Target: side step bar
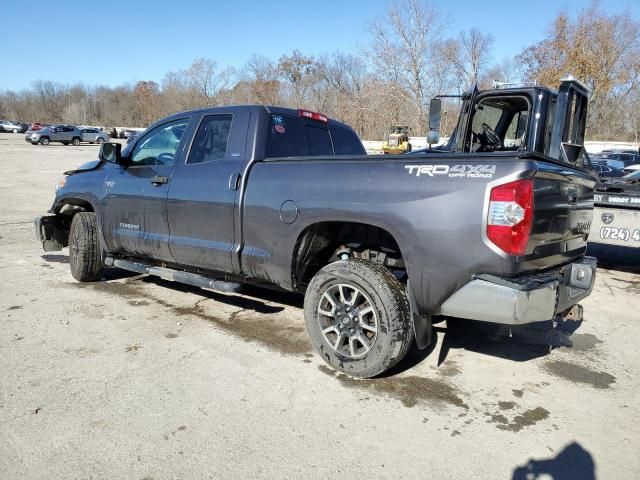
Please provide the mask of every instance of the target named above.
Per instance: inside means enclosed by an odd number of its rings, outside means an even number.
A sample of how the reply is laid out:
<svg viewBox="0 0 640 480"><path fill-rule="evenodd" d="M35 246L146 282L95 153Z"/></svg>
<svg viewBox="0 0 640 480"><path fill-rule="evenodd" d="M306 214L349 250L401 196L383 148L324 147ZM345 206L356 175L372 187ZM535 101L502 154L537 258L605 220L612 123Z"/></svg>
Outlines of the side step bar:
<svg viewBox="0 0 640 480"><path fill-rule="evenodd" d="M104 261L106 266L111 266L142 274L147 274L159 277L166 280L173 281L201 288L228 293L238 293L242 288L242 283L212 278L201 275L168 268L154 266L143 263L120 259L115 259L111 257L106 257Z"/></svg>

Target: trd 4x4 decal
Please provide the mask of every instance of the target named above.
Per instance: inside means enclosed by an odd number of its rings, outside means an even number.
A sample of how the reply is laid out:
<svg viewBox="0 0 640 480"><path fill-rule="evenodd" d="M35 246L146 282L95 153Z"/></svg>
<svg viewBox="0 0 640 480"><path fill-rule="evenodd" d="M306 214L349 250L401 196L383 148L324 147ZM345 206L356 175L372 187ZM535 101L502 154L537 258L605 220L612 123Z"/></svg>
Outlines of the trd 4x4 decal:
<svg viewBox="0 0 640 480"><path fill-rule="evenodd" d="M423 176L427 176L431 177L444 175L445 176L454 178L458 177L463 178L492 178L496 170L496 165L470 165L466 164L449 166L450 165L404 165L410 175L414 175L418 177Z"/></svg>

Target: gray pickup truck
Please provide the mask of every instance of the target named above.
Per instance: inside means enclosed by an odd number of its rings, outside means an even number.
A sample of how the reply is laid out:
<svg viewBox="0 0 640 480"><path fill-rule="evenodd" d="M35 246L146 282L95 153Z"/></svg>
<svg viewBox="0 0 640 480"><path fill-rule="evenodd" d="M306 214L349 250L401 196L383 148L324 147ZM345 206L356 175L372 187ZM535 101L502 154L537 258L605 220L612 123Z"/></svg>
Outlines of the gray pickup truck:
<svg viewBox="0 0 640 480"><path fill-rule="evenodd" d="M565 313L591 292L595 278L595 260L584 256L592 217L595 177L585 166L582 144L587 93L577 81L564 81L558 92L539 87L476 91L465 95L456 133L447 147L408 155L368 156L352 128L314 112L261 106L220 107L179 113L154 123L130 145L103 143L98 159L68 173L60 182L49 214L36 219L36 234L46 250L59 250L68 245L72 277L82 282L101 280L104 267L116 267L219 291L236 292L247 282L303 293L306 325L313 344L326 363L355 377L373 377L401 361L414 339L421 349L431 343L431 316L440 315L512 325L549 320ZM439 102L432 103L431 127L438 128Z"/></svg>

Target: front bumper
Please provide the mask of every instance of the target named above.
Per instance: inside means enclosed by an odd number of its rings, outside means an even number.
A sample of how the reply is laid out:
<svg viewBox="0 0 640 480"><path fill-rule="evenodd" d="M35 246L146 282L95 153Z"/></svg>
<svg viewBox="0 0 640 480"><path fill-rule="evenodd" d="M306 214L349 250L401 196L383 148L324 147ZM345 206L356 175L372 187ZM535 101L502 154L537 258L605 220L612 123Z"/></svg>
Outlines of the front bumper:
<svg viewBox="0 0 640 480"><path fill-rule="evenodd" d="M445 301L440 310L443 315L510 325L516 325L549 320L566 311L590 294L594 285L596 274L596 259L592 257L583 257L582 259L554 271L511 279L507 279L490 275L479 275L461 288Z"/></svg>
<svg viewBox="0 0 640 480"><path fill-rule="evenodd" d="M68 245L69 229L62 223L60 221L58 217L54 215L38 216L34 220L34 224L36 240L42 244L44 251L59 251Z"/></svg>

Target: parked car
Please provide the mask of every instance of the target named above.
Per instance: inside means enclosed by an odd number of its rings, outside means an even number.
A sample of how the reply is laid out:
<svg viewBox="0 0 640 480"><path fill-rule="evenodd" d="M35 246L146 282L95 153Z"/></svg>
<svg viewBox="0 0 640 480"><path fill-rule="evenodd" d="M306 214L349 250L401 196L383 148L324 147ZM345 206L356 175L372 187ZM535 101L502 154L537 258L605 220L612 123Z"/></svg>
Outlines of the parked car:
<svg viewBox="0 0 640 480"><path fill-rule="evenodd" d="M99 281L105 268L116 267L222 292L238 292L243 283L267 284L304 294L304 317L313 346L329 365L355 377L373 377L394 366L407 352L414 339L420 349L432 343L431 316L439 315L511 325L545 321L582 310L573 306L592 292L597 263L585 254L592 216L595 175L584 166L584 117L580 115L587 102L587 89L574 80L565 80L557 92L541 87L477 91L464 97L463 114L470 116L456 132L458 149L437 154L369 156L352 128L316 112L259 106L222 107L183 112L158 121L123 149L120 143L103 143L98 159L70 172L60 183L48 215L35 219L36 234L47 252L69 246L70 273L79 281ZM514 151L505 141L524 115L521 147ZM538 121L537 111L545 119L550 104L556 105L555 121ZM440 106L433 101L433 126L439 128Z"/></svg>
<svg viewBox="0 0 640 480"><path fill-rule="evenodd" d="M636 153L624 152L611 152L603 154L604 158L606 158L608 162L616 161L622 163L622 169L629 172L635 170L640 169L640 154Z"/></svg>
<svg viewBox="0 0 640 480"><path fill-rule="evenodd" d="M46 127L51 125L48 124L36 122L34 123L32 123L28 130L33 131L37 131L45 127Z"/></svg>
<svg viewBox="0 0 640 480"><path fill-rule="evenodd" d="M20 123L6 120L0 120L0 131L16 133L24 133L24 131L23 127Z"/></svg>
<svg viewBox="0 0 640 480"><path fill-rule="evenodd" d="M622 170L612 167L605 163L595 162L591 162L595 172L597 173L599 177L623 177L626 173Z"/></svg>
<svg viewBox="0 0 640 480"><path fill-rule="evenodd" d="M73 144L75 146L80 145L82 138L82 132L77 127L68 125L57 125L53 126L45 127L37 131L30 131L26 133L24 140L33 144L47 145L52 142L59 142L65 145Z"/></svg>
<svg viewBox="0 0 640 480"><path fill-rule="evenodd" d="M81 128L80 130L82 134L82 142L96 143L101 144L109 141L110 137L107 133L100 130L96 128Z"/></svg>

